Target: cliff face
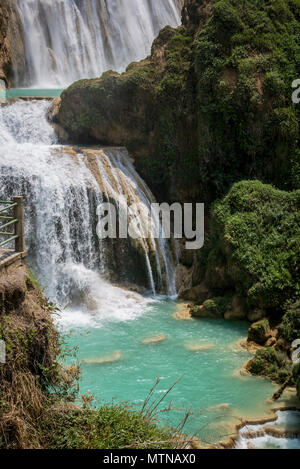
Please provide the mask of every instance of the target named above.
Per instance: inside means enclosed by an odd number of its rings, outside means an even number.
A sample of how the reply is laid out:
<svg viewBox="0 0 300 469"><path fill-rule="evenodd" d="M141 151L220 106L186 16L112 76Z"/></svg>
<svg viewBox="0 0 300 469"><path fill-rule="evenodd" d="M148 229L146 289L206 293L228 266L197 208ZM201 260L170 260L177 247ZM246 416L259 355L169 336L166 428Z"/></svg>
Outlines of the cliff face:
<svg viewBox="0 0 300 469"><path fill-rule="evenodd" d="M15 8L13 0L0 0L0 79L4 80L8 86L13 86L13 65L15 73L22 73L24 65L24 56L25 52L24 49L23 32L20 20L17 12Z"/></svg>
<svg viewBox="0 0 300 469"><path fill-rule="evenodd" d="M7 77L11 63L10 47L7 36L8 32L8 24L9 16L8 11L7 2L3 0L0 0L0 79L7 81Z"/></svg>
<svg viewBox="0 0 300 469"><path fill-rule="evenodd" d="M299 108L291 102L292 82L297 76L297 70L299 14L295 0L271 4L267 1L205 0L186 0L183 12L183 25L175 30L167 26L153 43L151 56L142 62L131 64L123 75L110 72L95 80L80 80L64 92L56 121L67 133L70 141L83 141L112 145L126 145L136 160L136 167L159 199L174 201L203 201L208 203L225 194L234 181L255 177L284 189L299 188Z"/></svg>

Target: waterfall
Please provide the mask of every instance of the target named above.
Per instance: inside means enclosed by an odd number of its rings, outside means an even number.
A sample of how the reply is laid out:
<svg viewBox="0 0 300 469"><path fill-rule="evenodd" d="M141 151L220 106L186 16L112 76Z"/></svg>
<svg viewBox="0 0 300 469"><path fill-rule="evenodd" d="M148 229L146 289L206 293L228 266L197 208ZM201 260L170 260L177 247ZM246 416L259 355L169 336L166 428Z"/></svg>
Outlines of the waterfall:
<svg viewBox="0 0 300 469"><path fill-rule="evenodd" d="M152 42L162 28L167 25L176 26L180 24L180 12L184 0L38 0L12 0L14 4L18 14L21 25L25 54L25 67L21 72L15 65L15 87L21 87L28 86L40 88L55 87L63 87L81 78L88 78L99 77L105 71L112 69L120 72L124 70L129 63L144 58L149 54Z"/></svg>
<svg viewBox="0 0 300 469"><path fill-rule="evenodd" d="M106 281L111 277L111 270L115 270L113 278L126 281L135 269L147 288L170 294L175 294L174 267L169 243L162 239L141 239L138 246L131 245L126 239L122 245L121 240L106 241L98 238L96 229L97 221L97 207L105 200L138 202L145 210L138 210L130 215L142 222L143 213L155 199L146 184L137 174L125 148L77 148L58 145L54 131L46 118L49 102L36 100L28 102L20 100L0 107L0 198L6 199L19 194L25 195L26 211L26 238L30 264L37 273L49 297L60 304L86 304L89 310L96 312L102 307L108 292L113 293L114 287ZM106 300L105 310L113 312L120 302L124 305L124 294L132 312L135 295L116 288L123 293L114 308L111 300Z"/></svg>

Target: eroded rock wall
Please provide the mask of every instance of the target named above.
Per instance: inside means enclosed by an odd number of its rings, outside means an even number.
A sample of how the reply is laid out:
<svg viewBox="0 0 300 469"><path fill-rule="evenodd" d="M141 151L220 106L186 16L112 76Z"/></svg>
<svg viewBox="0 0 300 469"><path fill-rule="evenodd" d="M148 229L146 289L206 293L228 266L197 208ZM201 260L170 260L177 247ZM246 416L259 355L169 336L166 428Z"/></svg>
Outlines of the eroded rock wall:
<svg viewBox="0 0 300 469"><path fill-rule="evenodd" d="M5 0L0 0L0 79L7 81L7 77L11 63L10 46L8 42L8 27L9 15L7 3Z"/></svg>
<svg viewBox="0 0 300 469"><path fill-rule="evenodd" d="M23 32L21 23L13 0L0 0L0 79L5 81L7 86L13 86L14 82L14 76L22 73L24 66L24 56L25 52L24 47Z"/></svg>

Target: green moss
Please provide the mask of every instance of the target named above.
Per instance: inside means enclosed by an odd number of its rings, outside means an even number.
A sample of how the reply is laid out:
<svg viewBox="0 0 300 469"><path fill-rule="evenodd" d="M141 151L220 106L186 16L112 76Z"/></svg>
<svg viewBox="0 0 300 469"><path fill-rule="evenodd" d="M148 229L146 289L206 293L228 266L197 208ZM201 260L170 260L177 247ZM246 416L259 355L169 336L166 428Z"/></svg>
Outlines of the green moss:
<svg viewBox="0 0 300 469"><path fill-rule="evenodd" d="M258 375L262 373L264 369L263 361L259 358L254 358L251 364L251 368L250 370L252 374Z"/></svg>
<svg viewBox="0 0 300 469"><path fill-rule="evenodd" d="M291 84L297 75L297 59L300 49L297 37L299 33L299 17L296 13L294 1L253 1L223 0L215 2L212 16L205 28L200 30L195 40L195 62L198 81L198 111L201 116L199 158L205 158L209 165L204 173L212 190L217 195L225 191L233 179L238 179L254 173L261 178L274 182L282 188L290 188L294 181L291 175L298 144L298 130L299 110L291 103ZM273 117L279 114L283 108L290 117L283 120ZM212 161L218 167L218 171L212 170ZM220 149L213 143L223 142Z"/></svg>
<svg viewBox="0 0 300 469"><path fill-rule="evenodd" d="M203 254L206 259L206 279L210 279L212 289L217 286L213 282L213 272L225 265L228 283L246 298L250 309L262 309L274 316L284 311L285 305L288 301L296 300L299 295L300 287L300 277L299 273L300 257L299 245L300 239L300 191L290 192L281 191L257 181L244 181L234 185L227 196L220 201L215 203L212 210L211 235L207 240L207 245Z"/></svg>
<svg viewBox="0 0 300 469"><path fill-rule="evenodd" d="M224 316L225 313L232 299L232 298L227 296L225 297L220 297L214 298L211 300L207 300L204 304L205 309L210 309L214 311L222 316Z"/></svg>
<svg viewBox="0 0 300 469"><path fill-rule="evenodd" d="M248 339L262 345L266 342L269 337L269 333L270 329L269 321L266 319L255 323L251 325L251 326L248 333Z"/></svg>
<svg viewBox="0 0 300 469"><path fill-rule="evenodd" d="M257 375L266 376L276 382L280 383L284 383L291 374L292 372L292 364L288 358L284 353L276 351L273 347L268 347L257 351L255 357L249 364L249 371L253 374ZM291 380L291 385L295 383L295 381Z"/></svg>
<svg viewBox="0 0 300 469"><path fill-rule="evenodd" d="M291 344L295 339L300 339L300 301L297 302L290 306L284 316L281 324L279 328L279 332L281 337Z"/></svg>
<svg viewBox="0 0 300 469"><path fill-rule="evenodd" d="M42 426L43 431L46 438L45 447L53 449L118 449L129 445L137 449L140 448L172 448L172 444L171 433L166 430L161 430L155 425L148 422L146 418L137 412L133 412L125 403L118 405L107 405L100 408L96 411L87 409L83 410L64 412L55 412L45 417Z"/></svg>
<svg viewBox="0 0 300 469"><path fill-rule="evenodd" d="M191 315L195 317L223 318L228 308L231 304L232 300L232 296L228 295L223 297L217 297L210 299L206 300L201 306L194 306L191 310Z"/></svg>

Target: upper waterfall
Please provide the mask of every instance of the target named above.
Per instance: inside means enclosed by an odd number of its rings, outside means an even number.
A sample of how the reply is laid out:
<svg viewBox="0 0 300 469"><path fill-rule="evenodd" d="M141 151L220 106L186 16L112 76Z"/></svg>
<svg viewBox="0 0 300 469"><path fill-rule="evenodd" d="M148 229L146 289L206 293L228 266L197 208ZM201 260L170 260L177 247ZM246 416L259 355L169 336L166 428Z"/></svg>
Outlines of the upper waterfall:
<svg viewBox="0 0 300 469"><path fill-rule="evenodd" d="M24 63L21 72L16 66L14 85L18 87L28 86L41 88L56 87L64 87L81 78L91 78L100 76L105 71L111 69L122 72L130 62L140 60L149 54L152 42L160 30L167 25L176 26L180 24L180 12L183 4L183 0L46 0L13 0L19 17L24 45Z"/></svg>

